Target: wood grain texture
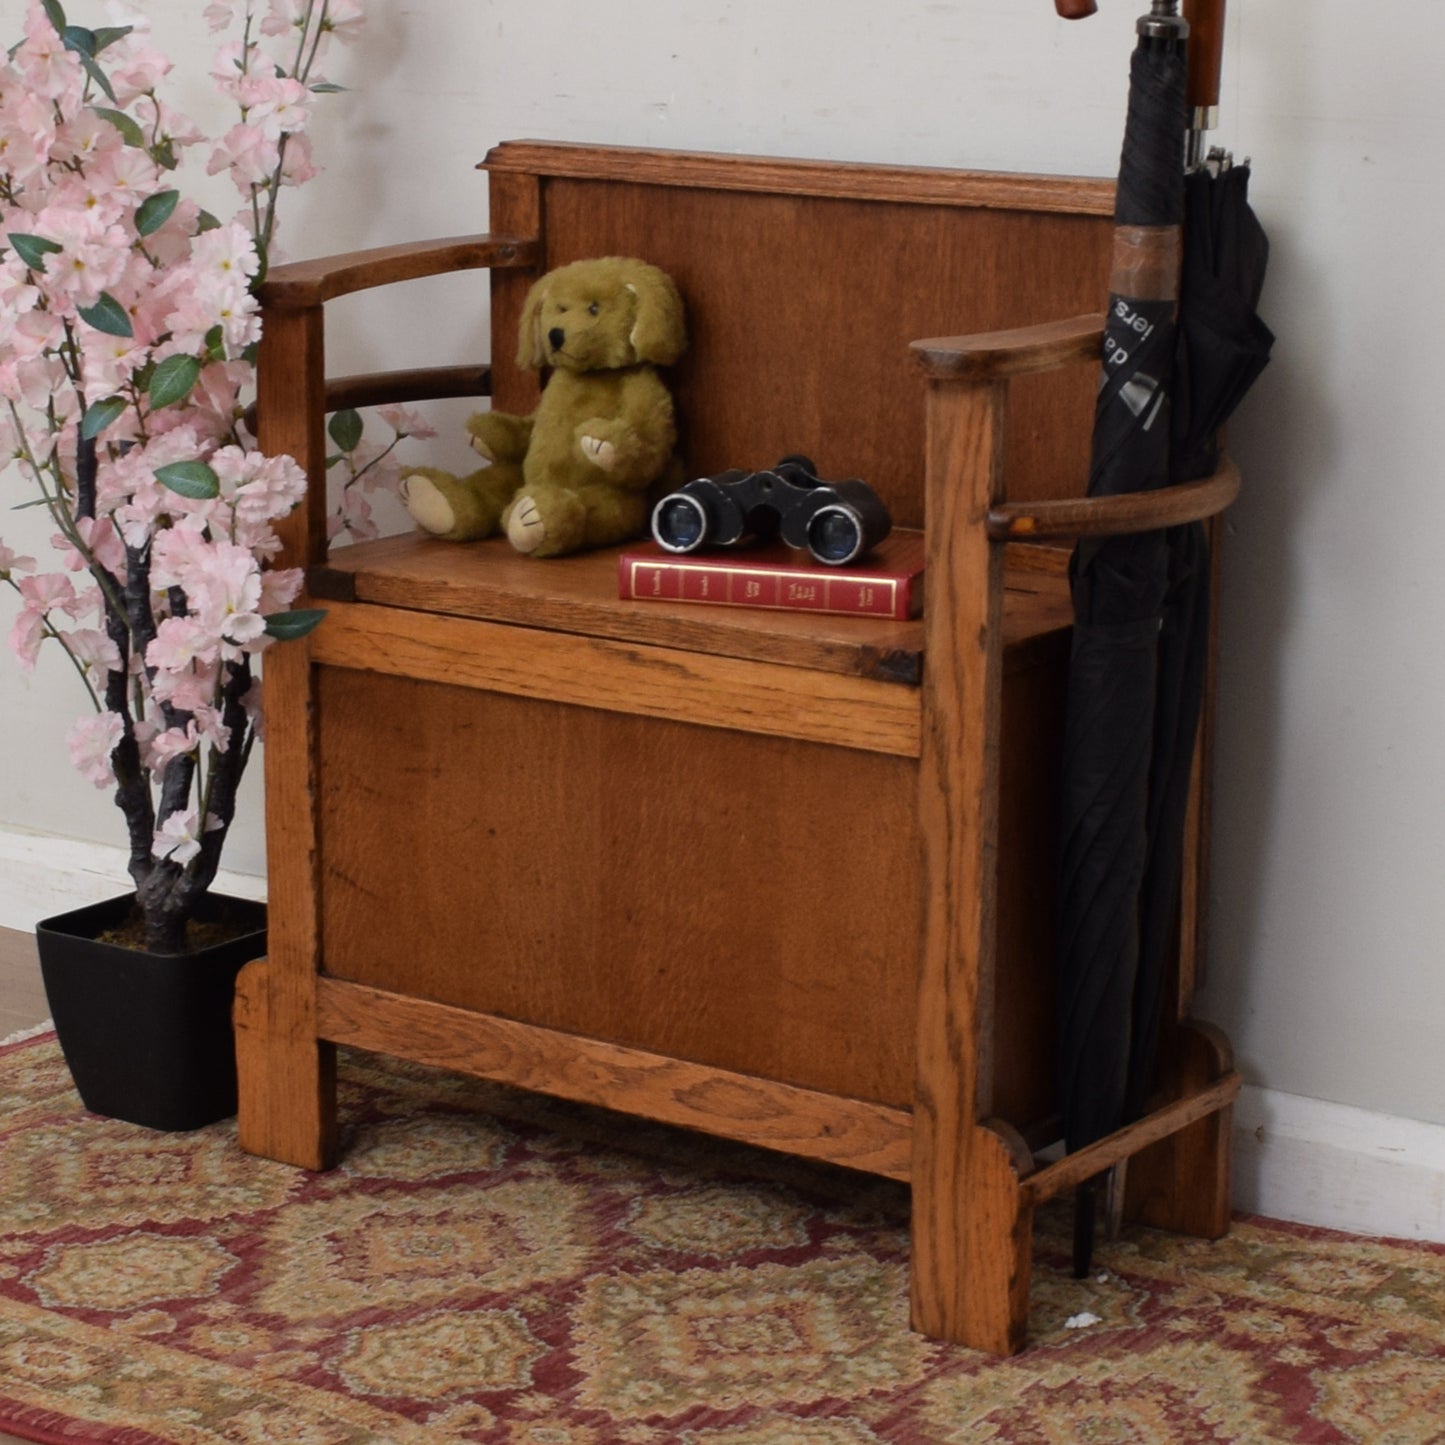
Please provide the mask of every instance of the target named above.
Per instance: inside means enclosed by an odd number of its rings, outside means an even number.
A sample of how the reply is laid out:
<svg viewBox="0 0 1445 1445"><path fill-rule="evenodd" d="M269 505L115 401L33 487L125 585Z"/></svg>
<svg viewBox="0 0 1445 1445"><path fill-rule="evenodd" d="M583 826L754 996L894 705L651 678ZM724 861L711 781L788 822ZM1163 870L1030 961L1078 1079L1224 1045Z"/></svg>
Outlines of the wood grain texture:
<svg viewBox="0 0 1445 1445"><path fill-rule="evenodd" d="M1092 1178L1120 1162L1218 1112L1227 1113L1243 1084L1238 1072L1229 1072L1193 1093L1157 1109L1144 1118L1027 1176L1023 1186L1035 1206Z"/></svg>
<svg viewBox="0 0 1445 1445"><path fill-rule="evenodd" d="M918 765L911 759L323 666L320 670L321 827L326 968L333 976L809 1088L901 1106L911 1103L919 891L915 804Z"/></svg>
<svg viewBox="0 0 1445 1445"><path fill-rule="evenodd" d="M320 1028L327 1039L415 1060L582 1103L616 1109L675 1125L906 1181L909 1173L910 1112L823 1093L491 1016L325 978L320 985Z"/></svg>
<svg viewBox="0 0 1445 1445"><path fill-rule="evenodd" d="M1100 359L1104 326L1103 316L1091 313L1069 319L964 336L924 338L910 343L915 363L930 377L991 380L1053 370L1066 365Z"/></svg>
<svg viewBox="0 0 1445 1445"><path fill-rule="evenodd" d="M1214 476L1197 481L1166 486L1150 491L1115 495L1003 504L991 509L987 523L990 536L998 540L1065 538L1119 535L1146 531L1205 520L1220 513L1237 499L1242 483L1236 466L1226 459Z"/></svg>
<svg viewBox="0 0 1445 1445"><path fill-rule="evenodd" d="M360 374L329 379L326 384L326 410L330 412L349 407L354 408L457 397L485 397L491 394L491 368L485 362L464 365L403 370L382 373Z"/></svg>
<svg viewBox="0 0 1445 1445"><path fill-rule="evenodd" d="M677 403L685 470L694 476L736 466L768 466L789 452L809 454L826 478L860 477L880 492L899 526L920 527L923 516L924 403L909 345L918 337L983 332L1053 320L1098 307L1106 292L1112 227L1102 215L994 209L983 205L870 200L611 181L558 178L546 182L545 264L550 267L600 252L641 255L674 275L687 306L690 348L667 375ZM1008 440L1010 497L1083 494L1097 371L1072 367L1020 378L1011 396Z"/></svg>
<svg viewBox="0 0 1445 1445"><path fill-rule="evenodd" d="M493 236L352 255L273 277L261 382L263 445L297 455L314 483L307 506L285 528L286 556L334 606L316 634L268 656L268 833L273 896L272 957L242 974L243 1144L315 1166L334 1152L332 1049L335 1037L911 1180L914 1193L913 1322L925 1332L1003 1353L1025 1338L1033 1204L1064 1175L1036 1175L1021 1134L1042 1138L1057 1107L1053 1089L1053 839L1069 618L1065 548L1049 541L1211 515L1238 484L1228 468L1194 490L1083 507L1097 365L1101 320L1113 240L1111 183L517 141L488 156ZM675 275L688 308L691 348L671 372L685 469L694 476L808 451L825 477L861 476L881 491L899 526L929 526L925 617L909 624L618 601L611 555L538 563L493 542L460 548L408 536L326 555L321 300L364 285L492 262L492 396L499 409L531 411L540 379L516 366L515 329L527 288L543 269L602 253L642 255ZM1228 1047L1171 1016L1159 1117L1104 1147L1128 1154L1132 1205L1142 1218L1203 1234L1227 1227ZM463 377L342 378L330 401L481 382L475 367ZM1207 829L1207 727L1191 829ZM1186 1008L1194 964L1185 948L1175 1014Z"/></svg>
<svg viewBox="0 0 1445 1445"><path fill-rule="evenodd" d="M1192 107L1213 107L1219 104L1226 5L1225 0L1183 0L1182 14L1189 25L1187 54L1186 103Z"/></svg>
<svg viewBox="0 0 1445 1445"><path fill-rule="evenodd" d="M336 1155L334 1051L318 1042L315 1023L315 973L322 957L317 882L319 851L315 817L317 761L312 671L307 639L273 646L266 659L264 705L268 724L265 771L268 879L268 962L248 968L246 990L238 993L237 1016L249 1033L237 1061L241 1072L239 1135L244 1150L312 1168L328 1167ZM301 566L324 558L326 542L323 315L318 306L267 314L258 369L259 444L268 454L289 453L306 472L311 484L305 502L277 527L283 543L280 565Z"/></svg>
<svg viewBox="0 0 1445 1445"><path fill-rule="evenodd" d="M917 684L922 676L923 623L736 608L722 609L684 604L624 601L617 597L617 552L613 549L544 562L520 556L501 538L459 547L413 534L339 549L326 567L311 572L311 589L319 595L457 616L468 616L637 643L768 662L905 684ZM1022 546L1009 549L1003 622L1006 652L1031 639L1069 627L1073 621L1065 571L1068 556L1058 549Z"/></svg>
<svg viewBox="0 0 1445 1445"><path fill-rule="evenodd" d="M1231 1141L1232 1107L1227 1103L1137 1153L1129 1163L1125 1209L1126 1217L1151 1226L1206 1239L1218 1239L1228 1233L1230 1220ZM1163 1096L1182 1099L1218 1086L1233 1075L1233 1046L1216 1026L1189 1019L1167 1032L1161 1051L1166 1064ZM1229 1102L1238 1092L1225 1086Z"/></svg>
<svg viewBox="0 0 1445 1445"><path fill-rule="evenodd" d="M536 241L528 236L476 235L388 246L280 265L269 272L258 293L264 308L291 309L318 306L327 301L365 289L467 269L524 267L536 264Z"/></svg>
<svg viewBox="0 0 1445 1445"><path fill-rule="evenodd" d="M343 603L334 605L311 639L313 655L319 663L653 717L676 719L707 727L783 736L905 756L918 755L918 691L886 682L668 648L629 645L608 640L477 620Z"/></svg>
<svg viewBox="0 0 1445 1445"><path fill-rule="evenodd" d="M911 1302L915 1329L990 1350L1018 1348L1028 1305L1019 1315L1017 1275L1026 1250L1015 1235L1021 1207L1012 1161L980 1120L992 1114L992 1031L1002 650L1000 640L1003 556L987 537L985 517L1002 492L1006 389L1002 383L931 383L928 394L927 503L928 575L933 586L925 613L926 656L950 658L950 666L925 669L918 805L923 850L924 920L919 988L915 1101Z"/></svg>
<svg viewBox="0 0 1445 1445"><path fill-rule="evenodd" d="M496 409L524 415L533 411L540 398L540 376L518 366L518 327L529 287L544 271L546 215L544 211L541 180L536 174L496 174L489 178L490 223L493 229L508 234L537 238L539 250L535 261L525 268L496 268L490 272L493 387L493 404Z"/></svg>
<svg viewBox="0 0 1445 1445"><path fill-rule="evenodd" d="M654 186L878 202L999 208L1014 211L1054 211L1113 217L1115 183L1106 179L1002 173L612 146L601 147L578 143L520 140L495 146L480 165L496 180L505 174L633 182Z"/></svg>

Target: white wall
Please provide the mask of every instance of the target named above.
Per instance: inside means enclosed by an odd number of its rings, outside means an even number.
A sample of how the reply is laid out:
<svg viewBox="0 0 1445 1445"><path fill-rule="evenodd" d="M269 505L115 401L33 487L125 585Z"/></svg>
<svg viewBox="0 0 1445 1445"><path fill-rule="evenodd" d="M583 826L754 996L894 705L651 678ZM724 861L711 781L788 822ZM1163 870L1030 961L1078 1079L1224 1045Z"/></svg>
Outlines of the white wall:
<svg viewBox="0 0 1445 1445"><path fill-rule="evenodd" d="M1445 611L1436 355L1442 296L1437 138L1441 133L1445 6L1430 0L1230 0L1220 139L1255 158L1254 198L1275 247L1264 311L1280 337L1274 362L1247 402L1232 436L1248 487L1230 522L1224 603L1210 976L1201 1009L1230 1029L1249 1079L1274 1091L1444 1124L1445 898L1438 861L1445 852L1445 673L1435 615ZM471 167L496 140L529 136L840 158L1108 174L1116 164L1133 21L1143 0L1107 0L1089 22L1058 22L1048 0L586 0L372 2L372 33L331 67L355 91L324 106L316 141L327 175L292 199L286 238L293 256L483 228L486 183ZM70 774L61 739L76 699L58 667L24 687L8 663L0 673L0 824L118 841L111 805ZM332 332L338 370L479 354L486 322L472 282L417 283L388 305L346 302ZM149 6L187 78L178 103L202 116L209 45L194 0ZM227 860L243 872L262 868L255 797ZM22 533L28 513L0 518L0 534ZM5 31L14 31L20 0L4 0Z"/></svg>

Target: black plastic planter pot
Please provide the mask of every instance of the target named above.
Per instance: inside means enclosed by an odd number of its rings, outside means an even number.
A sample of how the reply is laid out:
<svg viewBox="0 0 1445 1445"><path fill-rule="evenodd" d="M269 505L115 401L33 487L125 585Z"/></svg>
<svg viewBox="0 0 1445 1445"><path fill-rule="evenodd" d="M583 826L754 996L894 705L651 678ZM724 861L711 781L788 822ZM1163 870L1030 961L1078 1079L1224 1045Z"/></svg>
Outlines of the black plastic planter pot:
<svg viewBox="0 0 1445 1445"><path fill-rule="evenodd" d="M134 894L46 919L36 927L43 981L62 1051L85 1108L92 1112L159 1130L193 1130L236 1113L237 1082L231 1013L235 978L243 964L265 955L265 904L209 894L197 914L201 923L230 918L247 932L187 954L157 955L98 940L100 934L123 923L133 909Z"/></svg>

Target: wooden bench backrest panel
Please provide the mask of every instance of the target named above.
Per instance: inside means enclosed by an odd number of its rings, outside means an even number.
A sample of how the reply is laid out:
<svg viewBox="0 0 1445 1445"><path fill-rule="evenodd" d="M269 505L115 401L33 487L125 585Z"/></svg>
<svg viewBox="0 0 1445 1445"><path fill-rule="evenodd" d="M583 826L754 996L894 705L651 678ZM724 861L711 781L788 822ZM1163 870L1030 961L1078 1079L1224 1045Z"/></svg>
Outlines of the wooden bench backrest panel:
<svg viewBox="0 0 1445 1445"><path fill-rule="evenodd" d="M690 351L671 372L689 473L769 465L787 452L807 452L827 477L862 476L886 498L899 525L923 525L924 383L907 350L912 340L1042 322L1101 309L1106 299L1113 188L1106 182L772 160L515 142L491 153L493 232L541 235L546 269L588 256L634 253L673 274L689 307ZM1014 383L1008 441L1009 494L1019 498L1080 494L1084 486L1095 374L1085 366ZM500 409L531 409L536 379L515 369L516 321L523 289L509 277L494 297L494 398Z"/></svg>

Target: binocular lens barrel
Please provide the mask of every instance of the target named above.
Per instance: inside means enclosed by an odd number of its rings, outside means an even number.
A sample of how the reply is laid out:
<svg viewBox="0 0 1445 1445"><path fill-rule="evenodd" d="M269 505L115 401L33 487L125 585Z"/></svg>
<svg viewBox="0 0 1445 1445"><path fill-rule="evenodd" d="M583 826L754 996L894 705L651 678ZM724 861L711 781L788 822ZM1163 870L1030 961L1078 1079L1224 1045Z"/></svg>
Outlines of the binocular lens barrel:
<svg viewBox="0 0 1445 1445"><path fill-rule="evenodd" d="M662 498L653 511L652 530L656 542L667 551L682 554L694 551L706 540L709 520L707 512L699 500L683 492L677 492Z"/></svg>
<svg viewBox="0 0 1445 1445"><path fill-rule="evenodd" d="M841 565L851 561L864 550L866 537L863 519L853 507L840 503L833 503L820 508L809 521L807 530L808 546L812 555L820 561L833 565Z"/></svg>

